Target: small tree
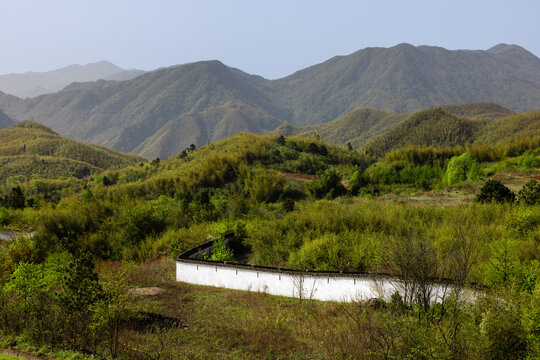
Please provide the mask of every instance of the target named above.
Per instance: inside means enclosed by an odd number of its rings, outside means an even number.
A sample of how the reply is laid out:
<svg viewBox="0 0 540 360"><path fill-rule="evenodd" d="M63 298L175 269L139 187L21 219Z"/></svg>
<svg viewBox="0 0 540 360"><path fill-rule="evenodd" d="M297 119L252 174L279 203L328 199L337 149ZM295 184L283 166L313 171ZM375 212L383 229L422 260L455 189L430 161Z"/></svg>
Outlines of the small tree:
<svg viewBox="0 0 540 360"><path fill-rule="evenodd" d="M473 158L466 152L461 155L452 157L448 163L446 172L444 177L444 181L448 186L452 186L461 182L465 180L475 162Z"/></svg>
<svg viewBox="0 0 540 360"><path fill-rule="evenodd" d="M215 239L213 243L214 249L211 256L208 260L217 261L230 261L234 260L234 255L232 249L228 248L226 245L224 237L222 235L218 235Z"/></svg>
<svg viewBox="0 0 540 360"><path fill-rule="evenodd" d="M515 198L515 194L498 180L489 180L484 183L481 189L480 193L476 196L476 201L483 203L495 202L500 203L510 203L514 202Z"/></svg>

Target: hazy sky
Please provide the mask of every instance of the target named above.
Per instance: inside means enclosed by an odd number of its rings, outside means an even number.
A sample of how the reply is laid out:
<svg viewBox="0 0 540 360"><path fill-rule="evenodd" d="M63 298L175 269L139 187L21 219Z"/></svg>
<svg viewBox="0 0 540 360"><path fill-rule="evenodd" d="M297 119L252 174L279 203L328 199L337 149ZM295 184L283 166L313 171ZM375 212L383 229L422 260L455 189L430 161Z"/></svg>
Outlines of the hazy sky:
<svg viewBox="0 0 540 360"><path fill-rule="evenodd" d="M345 55L366 47L378 46L389 47L404 42L416 45L434 45L452 49L486 49L501 42L518 44L540 57L540 0L396 0L392 1L376 0L295 0L194 0L190 1L174 0L0 0L0 74L31 71L45 71L76 63L82 64L103 60L108 60L124 68L151 69L201 60L218 59L228 65L269 78L278 78L336 55Z"/></svg>

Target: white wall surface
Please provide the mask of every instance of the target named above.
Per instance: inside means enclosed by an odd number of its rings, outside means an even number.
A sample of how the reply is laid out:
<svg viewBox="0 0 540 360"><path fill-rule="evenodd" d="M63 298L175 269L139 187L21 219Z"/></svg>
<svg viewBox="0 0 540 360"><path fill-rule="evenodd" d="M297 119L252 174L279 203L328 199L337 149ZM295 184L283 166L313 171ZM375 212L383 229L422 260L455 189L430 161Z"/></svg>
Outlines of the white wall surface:
<svg viewBox="0 0 540 360"><path fill-rule="evenodd" d="M397 290L403 295L402 283L396 279L377 277L355 277L339 276L323 277L306 274L292 275L288 273L262 271L255 269L246 269L197 263L183 262L181 260L176 262L176 277L177 281L195 284L258 292L290 297L299 297L325 301L349 302L381 297L388 299ZM435 284L433 290L434 295L431 299L436 302L441 301L442 297L447 296L451 289L447 286Z"/></svg>

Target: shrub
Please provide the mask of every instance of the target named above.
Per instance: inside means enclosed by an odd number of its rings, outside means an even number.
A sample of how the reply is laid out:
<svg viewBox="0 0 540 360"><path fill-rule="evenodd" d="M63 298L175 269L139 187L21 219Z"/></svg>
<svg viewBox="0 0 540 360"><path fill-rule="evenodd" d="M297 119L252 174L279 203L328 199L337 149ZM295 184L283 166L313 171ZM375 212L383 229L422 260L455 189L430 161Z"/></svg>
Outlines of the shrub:
<svg viewBox="0 0 540 360"><path fill-rule="evenodd" d="M11 216L8 210L4 207L0 207L0 226L8 226L11 221Z"/></svg>
<svg viewBox="0 0 540 360"><path fill-rule="evenodd" d="M540 184L536 180L532 179L527 182L519 192L518 197L519 201L525 203L529 205L534 205L540 202Z"/></svg>
<svg viewBox="0 0 540 360"><path fill-rule="evenodd" d="M515 194L498 180L489 180L485 182L476 198L476 201L483 203L495 202L500 203L510 203L514 202L515 198Z"/></svg>
<svg viewBox="0 0 540 360"><path fill-rule="evenodd" d="M318 199L325 198L333 198L342 195L346 193L346 189L341 182L341 177L335 169L328 169L330 170L322 171L317 173L317 179L306 185L307 189L314 197Z"/></svg>
<svg viewBox="0 0 540 360"><path fill-rule="evenodd" d="M234 255L232 249L226 247L224 236L218 235L215 239L213 243L214 249L211 256L209 260L216 261L230 261L234 260Z"/></svg>
<svg viewBox="0 0 540 360"><path fill-rule="evenodd" d="M529 150L527 150L523 155L519 157L518 161L518 165L522 167L529 168L536 168L540 166L540 159Z"/></svg>
<svg viewBox="0 0 540 360"><path fill-rule="evenodd" d="M362 171L355 171L349 180L349 184L352 195L357 195L362 187L366 186L369 182L369 176L366 172Z"/></svg>

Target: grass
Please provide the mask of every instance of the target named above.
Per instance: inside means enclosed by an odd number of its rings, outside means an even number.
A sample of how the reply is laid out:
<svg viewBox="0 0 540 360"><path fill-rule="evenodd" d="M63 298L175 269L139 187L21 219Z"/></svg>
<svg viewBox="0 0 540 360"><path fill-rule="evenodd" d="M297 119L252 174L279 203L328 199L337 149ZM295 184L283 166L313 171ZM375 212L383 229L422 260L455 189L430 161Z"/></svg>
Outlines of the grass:
<svg viewBox="0 0 540 360"><path fill-rule="evenodd" d="M15 357L2 354L0 354L0 360L16 360L19 359Z"/></svg>
<svg viewBox="0 0 540 360"><path fill-rule="evenodd" d="M168 259L153 261L140 265L130 267L128 279L130 287L149 286L159 286L166 290L160 294L153 296L138 296L134 302L142 311L158 314L175 320L180 326L169 327L166 323L155 323L142 330L124 330L121 336L121 353L128 359L155 358L159 354L165 358L212 359L320 359L336 358L332 348L322 345L326 339L325 332L330 331L329 324L340 324L339 318L344 315L338 309L345 305L287 298L263 294L194 285L176 282L174 278L175 262ZM123 267L116 263L101 263L99 269ZM332 333L339 333L338 325L333 325Z"/></svg>

